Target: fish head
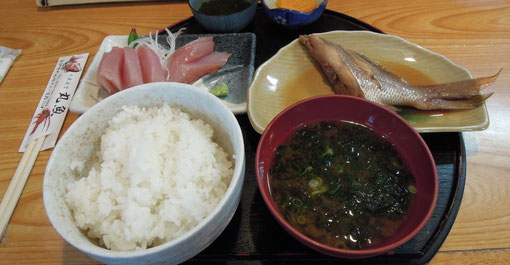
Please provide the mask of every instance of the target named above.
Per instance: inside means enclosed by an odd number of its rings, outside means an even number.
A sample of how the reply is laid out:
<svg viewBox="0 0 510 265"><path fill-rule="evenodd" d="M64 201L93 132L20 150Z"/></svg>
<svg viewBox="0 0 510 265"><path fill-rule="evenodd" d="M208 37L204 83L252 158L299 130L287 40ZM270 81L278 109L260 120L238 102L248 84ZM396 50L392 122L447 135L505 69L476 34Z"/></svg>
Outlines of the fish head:
<svg viewBox="0 0 510 265"><path fill-rule="evenodd" d="M307 48L313 58L318 62L322 69L328 80L333 86L335 93L339 94L350 95L364 98L364 94L356 77L353 70L349 52L343 48L337 45L333 45L328 41L314 35L303 36L303 35L299 37L299 41Z"/></svg>

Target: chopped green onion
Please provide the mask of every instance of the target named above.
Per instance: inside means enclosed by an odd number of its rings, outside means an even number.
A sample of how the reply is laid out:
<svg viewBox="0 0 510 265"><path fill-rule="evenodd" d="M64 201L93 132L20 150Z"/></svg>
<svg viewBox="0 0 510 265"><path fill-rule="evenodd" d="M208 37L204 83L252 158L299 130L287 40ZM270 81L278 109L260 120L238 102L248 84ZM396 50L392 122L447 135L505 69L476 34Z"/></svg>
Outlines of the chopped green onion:
<svg viewBox="0 0 510 265"><path fill-rule="evenodd" d="M322 155L321 153L321 157L323 157L327 155L330 156L328 155L333 155L333 150L330 148L328 148Z"/></svg>
<svg viewBox="0 0 510 265"><path fill-rule="evenodd" d="M322 179L318 177L316 178L314 178L310 180L308 184L309 184L309 187L315 190L319 189L321 187L322 183Z"/></svg>
<svg viewBox="0 0 510 265"><path fill-rule="evenodd" d="M293 205L298 206L298 207L302 206L302 201L296 198L295 197L292 201Z"/></svg>
<svg viewBox="0 0 510 265"><path fill-rule="evenodd" d="M306 219L303 215L299 215L301 216L298 216L297 220L298 224L301 224L302 225L306 223Z"/></svg>
<svg viewBox="0 0 510 265"><path fill-rule="evenodd" d="M408 191L412 194L416 194L417 192L417 188L413 185L409 185L408 187Z"/></svg>
<svg viewBox="0 0 510 265"><path fill-rule="evenodd" d="M312 195L312 196L321 194L327 191L328 191L329 188L327 186L323 186L318 190L313 191L311 195Z"/></svg>
<svg viewBox="0 0 510 265"><path fill-rule="evenodd" d="M277 153L278 155L282 155L289 150L289 147L287 146L285 146L281 148L278 148Z"/></svg>
<svg viewBox="0 0 510 265"><path fill-rule="evenodd" d="M343 164L341 164L337 166L337 172L339 173L343 173L344 171L344 169L345 165Z"/></svg>
<svg viewBox="0 0 510 265"><path fill-rule="evenodd" d="M335 242L334 247L339 248L343 248L343 249L347 248L347 247L346 243L342 240L338 240L340 241Z"/></svg>
<svg viewBox="0 0 510 265"><path fill-rule="evenodd" d="M313 195L317 195L323 193L321 190L315 190L317 191L313 191L312 194Z"/></svg>
<svg viewBox="0 0 510 265"><path fill-rule="evenodd" d="M307 173L312 171L313 169L313 167L312 166L308 166L298 175L301 176L302 176Z"/></svg>
<svg viewBox="0 0 510 265"><path fill-rule="evenodd" d="M328 193L332 195L333 195L339 190L341 185L336 185L338 186L334 189L329 191Z"/></svg>

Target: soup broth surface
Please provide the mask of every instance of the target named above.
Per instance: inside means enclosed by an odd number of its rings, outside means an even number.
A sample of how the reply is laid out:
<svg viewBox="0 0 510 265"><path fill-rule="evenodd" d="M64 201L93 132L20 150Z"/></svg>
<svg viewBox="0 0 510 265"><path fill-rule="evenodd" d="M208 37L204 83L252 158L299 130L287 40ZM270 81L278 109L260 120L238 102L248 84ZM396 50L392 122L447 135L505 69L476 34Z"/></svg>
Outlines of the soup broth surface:
<svg viewBox="0 0 510 265"><path fill-rule="evenodd" d="M198 11L204 14L209 15L217 16L222 15L229 15L243 10L251 6L252 2L248 0L209 0L204 2L199 6Z"/></svg>
<svg viewBox="0 0 510 265"><path fill-rule="evenodd" d="M347 249L363 249L376 247L387 238L395 234L405 219L407 210L416 191L414 178L401 159L399 154L391 143L368 128L359 124L344 122L320 122L300 129L285 143L278 148L270 173L269 182L272 196L280 210L280 214L286 219L288 223L305 235L324 244Z"/></svg>

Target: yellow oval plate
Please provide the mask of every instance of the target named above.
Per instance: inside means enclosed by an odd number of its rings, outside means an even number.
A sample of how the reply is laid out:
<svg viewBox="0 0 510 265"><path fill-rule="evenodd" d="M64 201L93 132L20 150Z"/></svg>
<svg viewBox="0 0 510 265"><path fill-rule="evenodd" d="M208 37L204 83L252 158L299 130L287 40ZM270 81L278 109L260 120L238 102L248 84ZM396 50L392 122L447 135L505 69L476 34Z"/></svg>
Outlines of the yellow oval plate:
<svg viewBox="0 0 510 265"><path fill-rule="evenodd" d="M271 58L259 67L249 88L247 110L250 121L253 127L258 133L262 133L265 128L276 115L292 104L308 97L333 93L319 67L298 40L295 40L281 49ZM412 84L420 85L458 81L473 78L468 70L454 63L442 55L435 53L396 36L375 33L367 31L333 31L316 34L323 38L365 55L405 78ZM450 132L480 130L486 129L490 125L486 106L483 104L477 108L468 110L440 111L422 111L409 108L402 108L398 113L404 118L419 132Z"/></svg>

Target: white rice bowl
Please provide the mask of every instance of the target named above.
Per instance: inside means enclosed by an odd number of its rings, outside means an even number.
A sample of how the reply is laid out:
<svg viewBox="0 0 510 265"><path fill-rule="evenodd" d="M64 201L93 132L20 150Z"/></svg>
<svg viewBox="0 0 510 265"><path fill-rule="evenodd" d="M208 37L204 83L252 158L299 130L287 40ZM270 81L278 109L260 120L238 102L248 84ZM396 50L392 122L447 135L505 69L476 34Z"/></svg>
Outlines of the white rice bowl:
<svg viewBox="0 0 510 265"><path fill-rule="evenodd" d="M101 244L112 250L130 250L143 249L169 241L186 233L208 216L217 205L227 189L233 170L231 159L225 151L212 140L213 128L201 119L192 119L188 114L164 104L162 107L142 108L135 106L125 106L112 119L101 140L98 156L100 160L93 165L88 175L68 184L67 188L66 201L79 228L85 230L89 237L99 239Z"/></svg>
<svg viewBox="0 0 510 265"><path fill-rule="evenodd" d="M234 116L216 97L187 85L175 83L152 83L128 89L107 98L83 114L66 132L53 151L46 170L43 186L44 204L51 223L62 237L75 247L104 263L119 264L142 264L179 263L191 258L209 245L224 229L233 216L239 202L244 175L244 147L241 130Z"/></svg>

